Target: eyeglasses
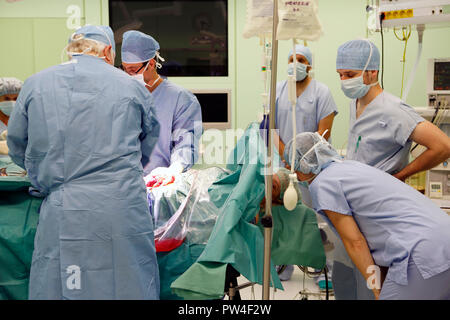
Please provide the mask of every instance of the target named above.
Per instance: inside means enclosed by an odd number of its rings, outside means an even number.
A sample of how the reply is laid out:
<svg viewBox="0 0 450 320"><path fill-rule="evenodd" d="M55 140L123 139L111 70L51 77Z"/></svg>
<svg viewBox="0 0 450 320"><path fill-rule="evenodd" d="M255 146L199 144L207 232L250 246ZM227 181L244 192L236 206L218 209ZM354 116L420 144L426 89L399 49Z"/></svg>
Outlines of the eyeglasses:
<svg viewBox="0 0 450 320"><path fill-rule="evenodd" d="M143 65L136 71L132 73L134 74L138 74L141 69L145 67L146 63L141 64ZM128 73L122 63L119 67L120 69Z"/></svg>

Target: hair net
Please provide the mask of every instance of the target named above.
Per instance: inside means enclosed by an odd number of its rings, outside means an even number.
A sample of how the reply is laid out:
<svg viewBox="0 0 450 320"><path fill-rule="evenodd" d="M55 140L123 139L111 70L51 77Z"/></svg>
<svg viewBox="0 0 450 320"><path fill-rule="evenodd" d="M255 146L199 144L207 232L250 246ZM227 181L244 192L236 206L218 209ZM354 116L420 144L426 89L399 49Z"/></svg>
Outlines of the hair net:
<svg viewBox="0 0 450 320"><path fill-rule="evenodd" d="M299 44L295 46L296 55L297 54L299 54L304 56L308 61L311 66L312 66L312 54L309 48ZM288 60L293 54L293 50L291 49L288 56Z"/></svg>
<svg viewBox="0 0 450 320"><path fill-rule="evenodd" d="M152 37L144 33L134 30L124 32L123 37L121 53L122 62L129 63L138 63L147 61L154 58L160 48L159 43Z"/></svg>
<svg viewBox="0 0 450 320"><path fill-rule="evenodd" d="M8 94L18 94L21 89L23 82L20 80L16 78L12 77L3 77L5 78L0 78L0 96L2 96Z"/></svg>
<svg viewBox="0 0 450 320"><path fill-rule="evenodd" d="M336 69L364 70L367 62L368 64L366 70L379 70L380 60L380 54L377 48L373 43L368 40L353 40L347 42L343 44L338 48L336 62ZM370 54L370 46L372 46L372 54L371 58L369 62L368 61Z"/></svg>
<svg viewBox="0 0 450 320"><path fill-rule="evenodd" d="M296 150L294 170L307 174L312 173L317 174L328 164L334 161L341 161L342 159L334 148L322 137L316 132L304 132L297 135L294 139L296 139ZM290 166L291 165L292 139L286 144L284 152L284 157Z"/></svg>
<svg viewBox="0 0 450 320"><path fill-rule="evenodd" d="M73 40L74 35L82 34L84 39L93 40L102 43L106 45L111 45L114 52L115 52L115 46L114 35L112 29L108 26L102 26L86 25L76 30L69 40L70 44Z"/></svg>

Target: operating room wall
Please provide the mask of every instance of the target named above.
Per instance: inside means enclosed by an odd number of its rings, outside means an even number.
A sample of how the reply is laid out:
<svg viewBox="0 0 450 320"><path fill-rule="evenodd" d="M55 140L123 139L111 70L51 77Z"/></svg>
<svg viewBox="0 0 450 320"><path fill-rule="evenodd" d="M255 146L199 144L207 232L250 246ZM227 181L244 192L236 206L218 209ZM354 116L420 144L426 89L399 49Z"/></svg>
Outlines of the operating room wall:
<svg viewBox="0 0 450 320"><path fill-rule="evenodd" d="M333 145L338 149L346 147L349 124L349 100L341 91L339 78L335 68L336 54L338 46L346 41L366 36L366 0L319 0L319 15L324 31L323 35L317 42L308 42L313 54L314 77L328 86L338 107L339 113L335 119L332 131L332 137ZM237 51L236 66L237 80L236 89L238 109L237 126L242 127L255 118L256 113L262 112L260 95L263 89L260 71L261 57L261 49L258 38L244 39L242 35L246 18L246 1L236 0L236 31L237 35L236 44ZM426 82L427 62L428 58L439 58L450 57L450 27L438 28L427 26L424 33L422 56L407 101L411 106L425 106L427 102ZM400 97L402 65L400 61L403 55L404 43L396 39L392 29L384 32L385 53L384 62L385 69L384 76L384 89ZM405 86L416 59L418 44L417 32L413 29L407 46L405 74ZM279 41L278 80L286 79L287 71L287 55L292 46L292 41ZM381 52L381 37L379 31L368 38L374 42Z"/></svg>
<svg viewBox="0 0 450 320"><path fill-rule="evenodd" d="M73 30L68 28L79 22L95 24L108 23L108 0L0 0L0 76L14 76L23 80L34 73L52 65L60 63L62 50ZM189 89L232 89L232 119L234 128L245 128L249 122L257 120L262 112L261 95L263 89L261 73L261 46L258 38L244 39L242 34L246 21L246 0L229 0L229 77L171 78L171 80ZM348 40L366 36L366 0L319 0L319 15L325 32L318 42L308 42L313 52L314 77L329 87L339 109L332 131L333 144L338 148L344 148L347 137L349 110L349 101L342 93L338 76L335 69L335 59L338 46ZM428 58L437 58L450 57L450 28L431 28L427 26L424 35L424 46L421 60L407 102L414 106L426 106L426 70ZM404 42L397 40L391 30L386 30L385 35L385 59L384 86L386 90L396 95L400 95L403 48ZM417 51L417 34L414 29L408 43L406 57L405 86L414 64ZM279 41L278 81L286 79L287 57L292 41ZM381 41L380 32L368 37L381 49ZM73 18L74 6L79 8L81 16L78 22Z"/></svg>

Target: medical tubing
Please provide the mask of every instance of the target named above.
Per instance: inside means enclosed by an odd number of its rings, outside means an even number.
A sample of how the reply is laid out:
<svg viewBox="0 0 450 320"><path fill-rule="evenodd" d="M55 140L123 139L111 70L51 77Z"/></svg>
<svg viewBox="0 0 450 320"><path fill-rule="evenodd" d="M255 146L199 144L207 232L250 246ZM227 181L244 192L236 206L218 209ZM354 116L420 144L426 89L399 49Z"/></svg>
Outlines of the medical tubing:
<svg viewBox="0 0 450 320"><path fill-rule="evenodd" d="M411 28L409 25L409 29L407 34L405 34L406 27L403 27L402 29L402 33L403 37L401 38L397 35L395 27L394 30L394 34L396 38L400 41L404 41L405 42L403 54L402 61L401 61L403 65L402 68L402 73L401 88L401 92L400 96L402 96L403 95L404 83L405 68L406 62L406 56L407 44L411 34Z"/></svg>
<svg viewBox="0 0 450 320"><path fill-rule="evenodd" d="M382 46L381 61L382 66L381 81L381 86L384 90L384 44L383 25L383 21L385 18L385 14L383 13L381 13L380 18L380 29Z"/></svg>
<svg viewBox="0 0 450 320"><path fill-rule="evenodd" d="M292 101L292 118L293 136L292 134L293 139L291 151L291 172L293 175L295 166L296 142L296 132L297 134L296 125L296 101ZM296 81L296 70L297 64L296 50L295 45L296 47L296 41L294 37L293 39L293 50L294 76ZM296 82L295 83L295 88L291 89L295 91L295 98L296 96ZM294 95L294 93L291 94Z"/></svg>
<svg viewBox="0 0 450 320"><path fill-rule="evenodd" d="M421 56L422 52L423 34L425 27L424 25L417 25L418 39L418 45L419 43L418 51L415 64L413 69L409 77L406 89L404 93L403 94L401 99L406 102L406 99L408 95L415 77L416 72Z"/></svg>

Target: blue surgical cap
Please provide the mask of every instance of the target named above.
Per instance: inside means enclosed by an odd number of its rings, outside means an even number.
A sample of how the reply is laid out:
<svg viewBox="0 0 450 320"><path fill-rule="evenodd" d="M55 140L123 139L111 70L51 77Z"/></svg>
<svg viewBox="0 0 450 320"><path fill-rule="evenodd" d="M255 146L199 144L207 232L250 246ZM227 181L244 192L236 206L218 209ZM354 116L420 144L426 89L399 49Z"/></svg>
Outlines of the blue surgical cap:
<svg viewBox="0 0 450 320"><path fill-rule="evenodd" d="M308 61L311 66L312 66L312 54L309 48L299 44L295 46L296 55L297 54L299 54L304 56ZM288 56L288 60L293 54L293 49L291 49Z"/></svg>
<svg viewBox="0 0 450 320"><path fill-rule="evenodd" d="M312 173L317 174L330 163L334 161L341 161L342 159L334 148L323 138L316 132L304 132L297 135L285 145L284 157L290 166L292 152L293 140L294 138L296 142L295 161L294 170L306 174ZM306 154L306 157L302 157Z"/></svg>
<svg viewBox="0 0 450 320"><path fill-rule="evenodd" d="M370 47L372 47L372 55L368 64L366 70L379 70L380 60L380 54L376 46L371 42L367 40L353 40L347 42L343 44L338 48L336 62L336 69L364 70L364 68L369 58L370 54Z"/></svg>
<svg viewBox="0 0 450 320"><path fill-rule="evenodd" d="M75 35L81 34L85 37L82 38L100 42L106 45L111 45L114 52L115 52L115 46L114 35L112 29L108 26L104 26L86 25L76 30L75 32L69 40L69 44L73 39L74 34Z"/></svg>
<svg viewBox="0 0 450 320"><path fill-rule="evenodd" d="M134 30L124 32L123 37L121 53L122 62L129 63L138 63L147 61L154 58L157 52L160 48L159 43L152 37L144 33Z"/></svg>
<svg viewBox="0 0 450 320"><path fill-rule="evenodd" d="M16 78L12 77L3 77L5 78L0 78L0 96L6 95L9 94L18 94L20 91L22 87L23 82L20 80Z"/></svg>

